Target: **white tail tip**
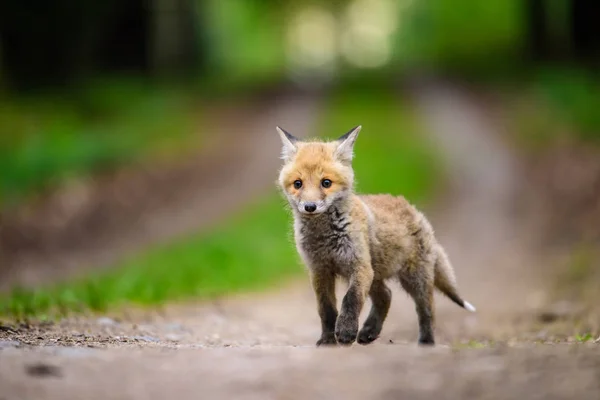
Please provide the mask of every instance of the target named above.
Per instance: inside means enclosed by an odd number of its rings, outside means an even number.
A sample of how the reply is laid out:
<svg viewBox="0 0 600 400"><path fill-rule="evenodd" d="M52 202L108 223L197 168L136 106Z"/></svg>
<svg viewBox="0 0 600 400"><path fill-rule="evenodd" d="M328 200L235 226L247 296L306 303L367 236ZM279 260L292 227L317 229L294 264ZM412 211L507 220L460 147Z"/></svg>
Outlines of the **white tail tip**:
<svg viewBox="0 0 600 400"><path fill-rule="evenodd" d="M476 308L473 305L466 301L463 301L465 309L471 312L476 312Z"/></svg>

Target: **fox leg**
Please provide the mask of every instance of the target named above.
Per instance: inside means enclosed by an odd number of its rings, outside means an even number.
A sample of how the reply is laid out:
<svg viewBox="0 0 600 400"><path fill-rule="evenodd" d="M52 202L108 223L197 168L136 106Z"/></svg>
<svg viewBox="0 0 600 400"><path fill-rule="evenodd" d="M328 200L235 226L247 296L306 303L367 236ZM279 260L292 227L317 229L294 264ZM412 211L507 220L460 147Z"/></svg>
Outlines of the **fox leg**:
<svg viewBox="0 0 600 400"><path fill-rule="evenodd" d="M349 282L349 287L347 292L343 299L342 304L341 311L336 323L335 330L335 336L339 344L346 345L350 345L356 340L358 332L359 316L372 283L374 274L370 264L360 266L351 274Z"/></svg>
<svg viewBox="0 0 600 400"><path fill-rule="evenodd" d="M418 269L411 269L407 271L403 271L400 275L400 281L403 288L414 300L418 317L419 329L419 339L418 341L420 345L435 345L434 334L434 324L435 320L434 309L434 278L425 267Z"/></svg>
<svg viewBox="0 0 600 400"><path fill-rule="evenodd" d="M372 302L372 308L358 336L358 343L363 344L369 344L378 338L388 313L390 307L392 294L390 289L388 288L383 280L374 280L369 292Z"/></svg>
<svg viewBox="0 0 600 400"><path fill-rule="evenodd" d="M338 313L336 306L335 281L335 275L325 271L313 271L311 275L311 279L314 291L317 299L318 311L321 320L322 332L321 337L316 344L317 346L326 345L336 345L336 341L334 331Z"/></svg>

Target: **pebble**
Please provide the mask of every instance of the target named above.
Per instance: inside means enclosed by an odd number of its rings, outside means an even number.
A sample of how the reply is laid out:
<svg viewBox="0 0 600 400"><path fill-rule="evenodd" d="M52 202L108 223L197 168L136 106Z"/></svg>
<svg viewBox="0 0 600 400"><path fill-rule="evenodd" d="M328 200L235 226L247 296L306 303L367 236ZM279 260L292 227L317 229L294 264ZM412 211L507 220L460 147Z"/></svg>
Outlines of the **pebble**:
<svg viewBox="0 0 600 400"><path fill-rule="evenodd" d="M181 340L181 335L176 334L172 333L168 333L170 334L165 335L166 340L174 342L177 342Z"/></svg>
<svg viewBox="0 0 600 400"><path fill-rule="evenodd" d="M155 343L160 342L160 338L159 340L158 338L146 335L142 335L144 336L134 336L130 338L138 341L151 342Z"/></svg>

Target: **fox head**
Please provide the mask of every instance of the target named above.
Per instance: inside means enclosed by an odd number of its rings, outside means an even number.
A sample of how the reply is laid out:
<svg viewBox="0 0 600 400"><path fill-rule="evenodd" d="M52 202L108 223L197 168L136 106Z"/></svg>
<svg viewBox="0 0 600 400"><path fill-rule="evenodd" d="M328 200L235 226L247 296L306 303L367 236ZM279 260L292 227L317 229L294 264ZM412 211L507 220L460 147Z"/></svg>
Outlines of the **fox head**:
<svg viewBox="0 0 600 400"><path fill-rule="evenodd" d="M318 215L328 210L331 206L348 198L353 191L354 183L354 174L352 166L353 152L354 145L362 126L357 126L335 141L328 142L318 141L302 141L277 126L277 130L283 143L282 157L284 164L281 170L278 183L293 210L302 215Z"/></svg>

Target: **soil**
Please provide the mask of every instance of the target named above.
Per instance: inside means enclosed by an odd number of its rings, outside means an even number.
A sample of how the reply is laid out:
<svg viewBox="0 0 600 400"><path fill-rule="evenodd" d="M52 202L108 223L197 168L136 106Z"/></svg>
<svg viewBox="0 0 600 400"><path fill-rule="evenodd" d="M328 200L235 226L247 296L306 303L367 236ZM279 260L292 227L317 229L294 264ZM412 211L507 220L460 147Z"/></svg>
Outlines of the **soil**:
<svg viewBox="0 0 600 400"><path fill-rule="evenodd" d="M537 250L537 216L520 189L525 185L520 163L502 140L502 126L482 111L481 104L457 89L439 84L418 86L412 96L441 153L446 157L450 182L448 194L427 212L456 269L461 294L477 307L477 314L468 313L441 296L437 297L436 348L420 348L416 346L417 326L413 304L398 287L394 287L394 300L382 335L374 344L364 347L356 344L349 348L315 348L320 326L308 281L293 282L269 293L243 295L208 303L171 305L158 312L138 310L129 314L72 318L55 324L3 327L0 332L0 385L3 399L47 399L84 398L93 399L235 398L250 399L367 398L516 399L597 399L600 393L600 337L575 338L568 322L581 317L578 306L565 302L553 306L554 295L550 289L555 278L545 255ZM300 117L296 104L289 104L267 118L287 121L294 116L309 121L307 113ZM256 145L256 156L277 150L278 142ZM267 182L277 161L269 159L260 169Z"/></svg>

